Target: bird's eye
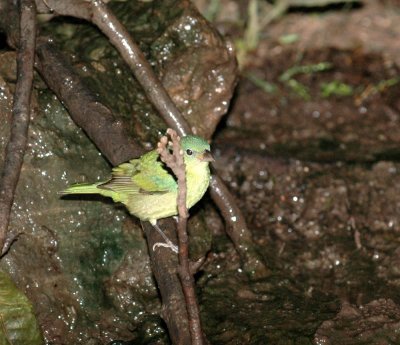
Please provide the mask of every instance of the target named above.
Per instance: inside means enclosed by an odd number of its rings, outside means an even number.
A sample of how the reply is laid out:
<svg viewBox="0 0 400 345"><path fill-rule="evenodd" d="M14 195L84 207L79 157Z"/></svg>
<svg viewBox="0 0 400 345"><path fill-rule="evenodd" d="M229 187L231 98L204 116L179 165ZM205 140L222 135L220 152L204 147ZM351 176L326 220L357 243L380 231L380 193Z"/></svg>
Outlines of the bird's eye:
<svg viewBox="0 0 400 345"><path fill-rule="evenodd" d="M189 156L193 154L193 151L189 149L186 150L187 155L189 155Z"/></svg>

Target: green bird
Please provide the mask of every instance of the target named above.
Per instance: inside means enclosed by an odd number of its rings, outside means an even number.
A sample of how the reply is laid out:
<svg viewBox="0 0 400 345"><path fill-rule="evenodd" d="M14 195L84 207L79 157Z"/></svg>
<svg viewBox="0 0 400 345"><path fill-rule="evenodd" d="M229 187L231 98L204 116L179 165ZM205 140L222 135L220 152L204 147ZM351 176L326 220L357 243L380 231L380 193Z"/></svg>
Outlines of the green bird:
<svg viewBox="0 0 400 345"><path fill-rule="evenodd" d="M153 150L136 159L131 160L112 169L112 176L110 180L91 184L75 184L65 190L61 194L99 194L103 196L112 198L114 202L123 203L131 214L143 221L149 221L161 234L168 244L157 245L170 247L177 253L177 249L157 225L157 219L178 215L177 202L178 185L173 175L160 160L158 152ZM183 151L186 174L187 192L186 203L188 209L198 202L204 195L209 185L210 177L209 162L214 160L210 152L210 145L203 139L197 136L189 135L181 138L181 147Z"/></svg>

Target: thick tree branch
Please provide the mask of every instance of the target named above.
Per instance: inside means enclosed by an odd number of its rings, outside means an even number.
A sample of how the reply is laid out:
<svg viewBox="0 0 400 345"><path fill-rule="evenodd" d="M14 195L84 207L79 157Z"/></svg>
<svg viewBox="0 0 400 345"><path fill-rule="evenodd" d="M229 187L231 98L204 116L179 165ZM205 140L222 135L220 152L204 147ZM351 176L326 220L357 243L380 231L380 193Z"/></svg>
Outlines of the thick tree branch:
<svg viewBox="0 0 400 345"><path fill-rule="evenodd" d="M37 58L36 67L48 86L57 96L61 100L76 124L84 130L100 150L114 166L126 161L134 157L138 157L144 152L140 145L132 138L128 134L128 132L122 120L117 119L109 108L100 102L93 92L91 92L71 66L64 56L57 49L53 44L44 39L39 39L36 50L37 54Z"/></svg>
<svg viewBox="0 0 400 345"><path fill-rule="evenodd" d="M248 229L244 217L232 195L227 189L227 188L218 175L212 175L210 183L210 192L211 196L221 212L226 221L228 218L226 230L241 258L244 269L254 278L261 278L269 275L269 271L261 259L255 248L250 231Z"/></svg>
<svg viewBox="0 0 400 345"><path fill-rule="evenodd" d="M14 94L13 115L10 139L7 146L3 170L0 183L0 244L1 256L9 249L3 246L6 241L11 209L13 203L15 190L18 182L26 148L30 114L30 103L32 88L35 44L36 38L36 8L33 0L21 0L19 3L20 7L19 30L20 35L17 59L17 78L16 89Z"/></svg>
<svg viewBox="0 0 400 345"><path fill-rule="evenodd" d="M147 222L143 222L142 225L145 232L152 266L152 270L157 282L158 287L161 295L162 303L162 307L161 316L167 325L172 344L179 344L186 345L191 343L191 336L189 330L189 323L185 300L181 287L181 283L177 274L178 258L171 250L153 250L154 244L159 243L160 239L158 232ZM173 240L176 236L176 223L172 218L160 220L157 223L168 237Z"/></svg>

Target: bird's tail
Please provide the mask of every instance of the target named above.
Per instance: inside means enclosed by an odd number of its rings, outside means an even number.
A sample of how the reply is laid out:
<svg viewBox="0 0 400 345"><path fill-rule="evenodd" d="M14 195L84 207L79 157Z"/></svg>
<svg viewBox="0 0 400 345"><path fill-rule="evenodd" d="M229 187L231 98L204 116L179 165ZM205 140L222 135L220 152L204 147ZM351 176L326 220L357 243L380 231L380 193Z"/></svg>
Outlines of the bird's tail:
<svg viewBox="0 0 400 345"><path fill-rule="evenodd" d="M114 192L110 190L98 188L98 186L104 183L105 182L97 182L99 183L91 184L86 184L88 183L80 184L75 184L69 187L65 190L59 193L62 195L75 194L98 194L109 197L114 197Z"/></svg>

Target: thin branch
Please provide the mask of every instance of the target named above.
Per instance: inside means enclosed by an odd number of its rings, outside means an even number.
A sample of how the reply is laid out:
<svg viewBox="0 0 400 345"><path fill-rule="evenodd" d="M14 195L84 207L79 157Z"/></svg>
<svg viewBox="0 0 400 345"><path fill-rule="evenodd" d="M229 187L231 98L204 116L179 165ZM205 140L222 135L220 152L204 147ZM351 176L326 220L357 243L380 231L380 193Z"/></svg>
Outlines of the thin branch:
<svg viewBox="0 0 400 345"><path fill-rule="evenodd" d="M110 41L116 48L129 66L137 80L141 85L148 98L160 114L168 114L164 119L168 126L175 128L179 135L183 136L190 134L191 130L188 124L169 96L162 84L155 74L152 68L137 44L134 41L126 29L122 24L101 0L93 0L92 2L94 11L93 12L92 22L108 37Z"/></svg>
<svg viewBox="0 0 400 345"><path fill-rule="evenodd" d="M178 230L178 236L179 250L178 254L179 260L179 274L182 288L185 298L189 321L189 326L191 337L191 343L195 345L200 345L204 344L203 334L201 326L200 314L195 291L194 279L191 273L189 259L189 244L187 230L188 211L186 205L187 189L186 180L185 165L183 157L183 153L180 144L180 138L174 130L168 128L167 133L171 137L173 150L172 155L168 149L168 138L165 136L161 138L158 144L157 150L160 155L161 159L173 172L177 178L178 182L178 191L177 202L179 219L177 228Z"/></svg>
<svg viewBox="0 0 400 345"><path fill-rule="evenodd" d="M211 176L210 187L210 194L223 216L227 224L226 230L240 256L244 270L255 279L266 277L270 274L270 270L266 266L262 260L254 245L251 233L248 228L242 213L239 208L234 198L225 185L221 180L219 176L215 174Z"/></svg>
<svg viewBox="0 0 400 345"><path fill-rule="evenodd" d="M33 77L34 56L36 35L36 8L33 0L20 0L20 16L19 21L20 25L19 34L20 32L19 46L17 60L17 80L13 106L13 115L10 139L7 146L3 170L0 183L0 245L1 255L9 249L4 247L7 240L7 235L11 209L13 203L15 190L18 182L26 148L30 116L30 102L32 89Z"/></svg>

